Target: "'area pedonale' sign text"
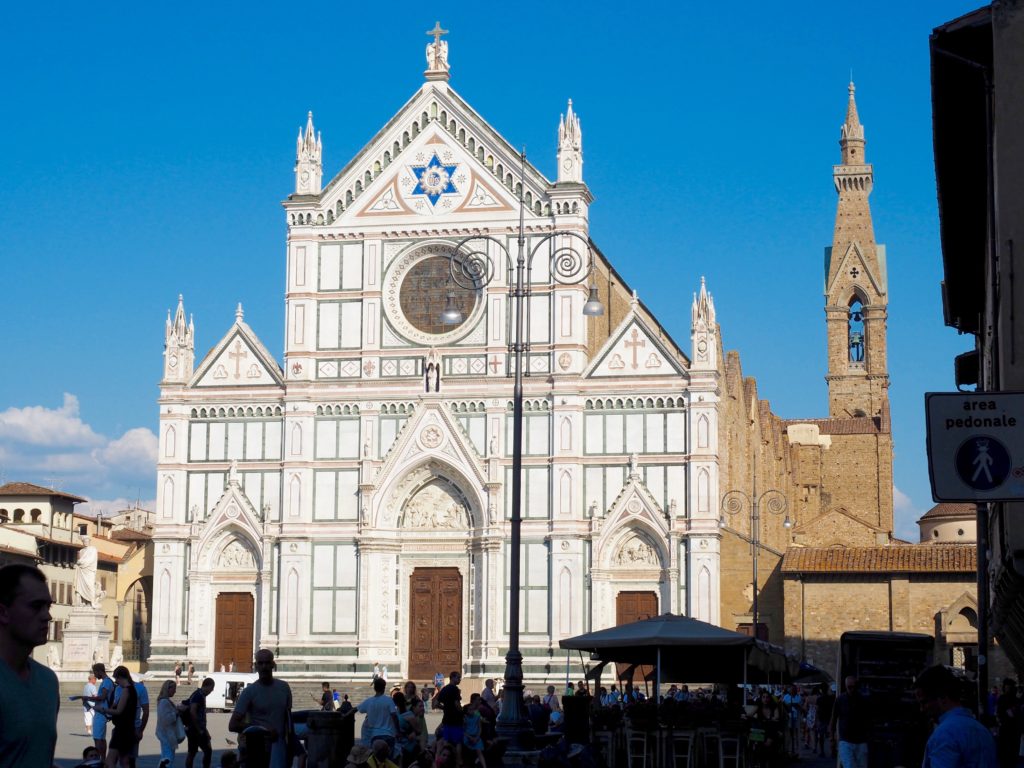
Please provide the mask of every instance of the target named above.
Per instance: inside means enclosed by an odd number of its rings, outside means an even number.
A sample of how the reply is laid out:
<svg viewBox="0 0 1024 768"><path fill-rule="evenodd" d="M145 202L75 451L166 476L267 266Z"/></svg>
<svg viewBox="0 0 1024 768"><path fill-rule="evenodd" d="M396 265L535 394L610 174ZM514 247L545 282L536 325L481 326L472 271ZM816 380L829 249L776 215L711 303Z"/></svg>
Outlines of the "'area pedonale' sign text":
<svg viewBox="0 0 1024 768"><path fill-rule="evenodd" d="M1024 393L1008 392L959 393L927 393L925 397L929 470L934 501L957 502L1004 501L1024 499Z"/></svg>

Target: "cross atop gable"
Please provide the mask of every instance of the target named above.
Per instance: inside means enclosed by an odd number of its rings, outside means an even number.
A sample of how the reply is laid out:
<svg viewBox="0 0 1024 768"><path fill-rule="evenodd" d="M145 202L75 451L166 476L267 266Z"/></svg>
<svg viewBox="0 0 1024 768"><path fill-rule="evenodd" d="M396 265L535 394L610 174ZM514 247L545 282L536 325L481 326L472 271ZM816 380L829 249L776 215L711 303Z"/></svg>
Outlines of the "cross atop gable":
<svg viewBox="0 0 1024 768"><path fill-rule="evenodd" d="M200 364L190 382L190 387L265 386L282 386L283 378L280 368L249 326L239 319Z"/></svg>
<svg viewBox="0 0 1024 768"><path fill-rule="evenodd" d="M685 371L671 350L656 337L636 312L631 312L603 346L583 375L587 378L631 377L684 375Z"/></svg>

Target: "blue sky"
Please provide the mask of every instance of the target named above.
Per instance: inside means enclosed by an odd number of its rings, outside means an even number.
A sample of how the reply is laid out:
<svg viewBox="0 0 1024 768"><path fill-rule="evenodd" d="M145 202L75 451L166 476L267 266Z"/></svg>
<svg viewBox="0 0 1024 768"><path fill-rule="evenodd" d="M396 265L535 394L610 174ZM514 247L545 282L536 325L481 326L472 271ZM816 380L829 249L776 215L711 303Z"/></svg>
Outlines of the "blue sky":
<svg viewBox="0 0 1024 768"><path fill-rule="evenodd" d="M740 350L744 369L783 418L826 416L822 249L831 243L836 198L831 179L851 68L876 178L872 204L877 238L887 245L889 265L889 356L896 451L897 531L915 537L914 519L931 505L924 447L923 392L952 389L952 357L969 343L942 325L939 285L941 274L931 143L928 36L933 27L977 7L974 3L939 0L927 3L652 3L521 3L510 16L478 3L332 3L18 4L6 10L0 52L5 79L4 119L0 121L0 260L5 288L0 340L0 473L6 479L53 483L96 500L99 508L153 495L156 410L165 314L181 291L195 316L199 356L220 339L241 300L249 323L279 358L282 348L285 223L279 203L293 188L295 134L311 108L324 142L325 181L339 171L421 84L427 31L438 18L449 34L452 86L545 174L554 176L557 122L570 97L582 121L586 181L597 199L591 209L591 235L683 348L688 348L690 294L706 275L727 347Z"/></svg>

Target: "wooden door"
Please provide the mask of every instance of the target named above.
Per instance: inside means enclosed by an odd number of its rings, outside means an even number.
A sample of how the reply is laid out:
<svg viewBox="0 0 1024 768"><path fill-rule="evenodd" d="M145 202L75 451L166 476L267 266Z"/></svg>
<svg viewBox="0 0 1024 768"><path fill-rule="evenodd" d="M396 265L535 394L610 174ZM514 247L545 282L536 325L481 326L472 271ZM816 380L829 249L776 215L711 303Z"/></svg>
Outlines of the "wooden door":
<svg viewBox="0 0 1024 768"><path fill-rule="evenodd" d="M220 593L217 598L216 607L215 640L213 666L212 671L220 671L222 664L226 670L233 661L236 672L251 672L254 653L253 641L254 637L254 597L248 593Z"/></svg>
<svg viewBox="0 0 1024 768"><path fill-rule="evenodd" d="M616 601L616 622L617 626L653 617L658 615L658 600L656 592L640 591L619 592ZM632 680L634 687L643 686L643 681L653 675L653 666L647 665L636 666L631 677L629 673L630 665L624 664L617 664L617 679L622 680Z"/></svg>
<svg viewBox="0 0 1024 768"><path fill-rule="evenodd" d="M440 672L447 677L452 670L462 670L462 578L457 568L416 568L410 578L410 619L409 630L408 677L420 681L432 680L436 672Z"/></svg>

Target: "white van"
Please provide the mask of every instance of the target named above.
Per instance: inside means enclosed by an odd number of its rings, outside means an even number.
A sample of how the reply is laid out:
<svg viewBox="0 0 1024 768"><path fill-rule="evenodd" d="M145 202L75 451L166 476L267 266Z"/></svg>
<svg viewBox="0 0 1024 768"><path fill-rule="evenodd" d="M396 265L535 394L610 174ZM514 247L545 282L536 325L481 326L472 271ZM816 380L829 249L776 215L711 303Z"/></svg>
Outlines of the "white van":
<svg viewBox="0 0 1024 768"><path fill-rule="evenodd" d="M207 675L215 682L213 690L206 700L206 706L208 711L231 711L237 699L243 688L257 681L258 677L256 673L220 672Z"/></svg>

